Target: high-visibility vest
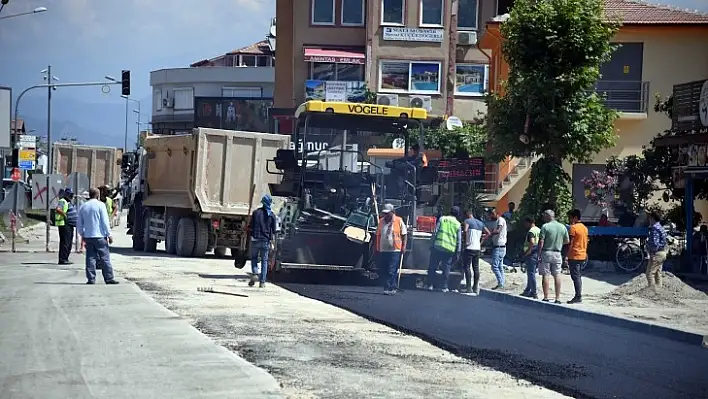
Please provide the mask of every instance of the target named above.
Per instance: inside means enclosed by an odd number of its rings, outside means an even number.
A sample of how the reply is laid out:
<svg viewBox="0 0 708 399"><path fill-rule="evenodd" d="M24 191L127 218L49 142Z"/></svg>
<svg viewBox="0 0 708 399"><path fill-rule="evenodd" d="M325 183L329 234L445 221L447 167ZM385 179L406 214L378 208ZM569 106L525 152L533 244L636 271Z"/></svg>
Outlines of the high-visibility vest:
<svg viewBox="0 0 708 399"><path fill-rule="evenodd" d="M458 233L462 224L453 216L442 216L440 219L440 225L435 238L434 245L438 248L450 252L456 252L457 246Z"/></svg>
<svg viewBox="0 0 708 399"><path fill-rule="evenodd" d="M393 242L393 246L396 251L401 251L403 247L403 244L401 232L401 226L403 222L402 218L394 215L391 223L392 229ZM380 217L378 227L376 233L376 250L379 251L381 250L381 242L383 231L383 226L385 225L384 218Z"/></svg>
<svg viewBox="0 0 708 399"><path fill-rule="evenodd" d="M527 234L530 234L533 236L533 243L534 247L538 245L538 242L540 234L540 230L537 226L533 226L528 232ZM530 245L528 241L528 235L527 235L527 239L524 240L524 246L523 248L525 253L530 247Z"/></svg>
<svg viewBox="0 0 708 399"><path fill-rule="evenodd" d="M63 215L59 213L55 213L55 225L58 226L64 226L65 224L65 216L68 211L69 207L69 204L67 200L63 198L61 198L58 202L58 207L62 209L64 215Z"/></svg>
<svg viewBox="0 0 708 399"><path fill-rule="evenodd" d="M113 202L112 198L108 197L106 197L106 202L105 202L107 210L108 215L109 217L112 216L113 210Z"/></svg>

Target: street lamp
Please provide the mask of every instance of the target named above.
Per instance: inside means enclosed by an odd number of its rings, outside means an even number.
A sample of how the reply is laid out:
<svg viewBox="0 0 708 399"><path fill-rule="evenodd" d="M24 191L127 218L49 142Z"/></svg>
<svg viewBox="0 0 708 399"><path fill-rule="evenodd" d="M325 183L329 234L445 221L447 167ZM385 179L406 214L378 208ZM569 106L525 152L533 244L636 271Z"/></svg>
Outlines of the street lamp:
<svg viewBox="0 0 708 399"><path fill-rule="evenodd" d="M38 7L31 11L15 14L0 17L0 20L12 18L21 16L25 15L41 13L47 11L47 7Z"/></svg>
<svg viewBox="0 0 708 399"><path fill-rule="evenodd" d="M43 78L49 86L47 88L48 95L47 100L47 140L48 144L47 149L47 170L49 174L53 173L53 157L51 145L52 145L51 136L51 107L52 91L57 89L52 85L53 81L59 81L59 78L53 75L51 71L51 64L45 69L39 72L44 74Z"/></svg>
<svg viewBox="0 0 708 399"><path fill-rule="evenodd" d="M128 152L128 124L129 106L129 102L131 101L137 103L138 109L133 111L138 113L139 116L140 114L140 101L133 99L126 95L121 95L121 97L126 99L125 118L125 128L124 147L124 151Z"/></svg>

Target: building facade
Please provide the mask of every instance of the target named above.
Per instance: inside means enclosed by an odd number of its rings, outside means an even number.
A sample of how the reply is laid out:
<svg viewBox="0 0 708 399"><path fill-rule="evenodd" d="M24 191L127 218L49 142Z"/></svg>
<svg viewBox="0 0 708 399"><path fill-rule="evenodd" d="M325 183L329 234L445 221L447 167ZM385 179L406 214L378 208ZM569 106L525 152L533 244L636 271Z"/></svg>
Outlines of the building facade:
<svg viewBox="0 0 708 399"><path fill-rule="evenodd" d="M348 0L277 0L277 14L278 46L276 59L275 112L285 116L301 103L310 99L320 99L328 101L363 101L366 89L376 93L379 103L421 107L436 115L452 114L469 121L487 110L482 97L488 87L488 67L490 54L479 49L476 44L486 21L497 14L497 0ZM504 7L505 1L499 0L499 6ZM452 9L453 4L457 4L456 13Z"/></svg>
<svg viewBox="0 0 708 399"><path fill-rule="evenodd" d="M266 40L210 59L195 62L188 68L177 68L157 70L150 73L150 84L153 90L152 101L152 131L157 134L177 134L187 132L196 126L263 131L268 131L268 109L272 104L275 74L273 53Z"/></svg>
<svg viewBox="0 0 708 399"><path fill-rule="evenodd" d="M704 79L708 73L708 15L628 0L605 0L606 13L620 19L623 23L613 41L619 45L608 63L601 67L602 77L594 88L605 96L605 105L618 111L620 116L615 122L618 138L616 145L596 155L591 164L564 165L573 178L573 193L576 205L585 210L587 204L581 179L595 170L604 170L605 160L611 156L640 155L644 147L657 135L670 127L671 122L663 113L653 112L654 95L665 97L671 95L674 85ZM496 192L499 207L504 208L509 201L519 202L529 184L529 167L535 158L527 159L510 159L500 165L499 180L500 189ZM480 48L493 54L490 66L490 91L503 91L500 82L506 79L509 71L501 53L501 39L500 28L504 18L487 23L486 35L480 39ZM708 215L708 204L701 202L696 208ZM586 215L592 217L589 209Z"/></svg>

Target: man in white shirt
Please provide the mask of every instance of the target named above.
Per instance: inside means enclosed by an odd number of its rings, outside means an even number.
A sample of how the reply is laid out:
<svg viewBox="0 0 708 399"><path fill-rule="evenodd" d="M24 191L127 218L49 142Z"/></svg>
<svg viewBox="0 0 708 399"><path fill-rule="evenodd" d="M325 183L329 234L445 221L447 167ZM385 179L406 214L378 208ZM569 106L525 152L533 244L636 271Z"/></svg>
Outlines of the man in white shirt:
<svg viewBox="0 0 708 399"><path fill-rule="evenodd" d="M482 221L474 217L473 212L469 210L466 213L467 218L464 222L465 248L463 252L463 269L466 286L463 292L474 294L479 294L479 289L478 285L479 279L479 261L481 249L481 243L490 233ZM472 271L474 274L472 278Z"/></svg>
<svg viewBox="0 0 708 399"><path fill-rule="evenodd" d="M489 219L492 221L496 221L496 226L491 233L493 246L492 255L492 270L497 280L497 285L492 289L495 290L503 288L505 283L504 268L503 262L506 254L507 232L507 223L505 219L499 215L497 209L492 209L489 213Z"/></svg>
<svg viewBox="0 0 708 399"><path fill-rule="evenodd" d="M96 272L96 265L97 261L101 263L103 277L106 284L113 285L118 283L114 278L112 266L110 260L109 244L113 242L106 205L99 200L100 194L99 190L95 188L90 188L89 193L90 200L82 205L78 213L77 230L86 243L86 264L85 269L88 285L95 284Z"/></svg>

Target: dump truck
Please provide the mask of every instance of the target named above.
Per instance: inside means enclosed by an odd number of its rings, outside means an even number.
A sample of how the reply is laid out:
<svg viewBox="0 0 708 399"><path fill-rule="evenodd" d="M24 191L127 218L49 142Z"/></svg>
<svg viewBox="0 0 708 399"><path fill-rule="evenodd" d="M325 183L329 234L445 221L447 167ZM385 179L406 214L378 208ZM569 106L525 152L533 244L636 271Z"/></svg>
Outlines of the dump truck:
<svg viewBox="0 0 708 399"><path fill-rule="evenodd" d="M200 257L212 250L218 256L224 256L229 248L237 264L244 265L248 257L249 245L247 230L250 215L260 202L261 197L269 192L269 184L278 184L282 176L267 173L267 161L275 158L278 150L290 148L290 135L200 128L195 128L192 134L164 136L150 136L146 138L139 162L140 185L134 203L133 238L133 249L148 252L156 252L158 243L165 242L165 252L183 257Z"/></svg>
<svg viewBox="0 0 708 399"><path fill-rule="evenodd" d="M99 187L105 185L116 187L120 184L121 174L121 168L122 150L115 147L97 146L93 146L73 144L55 143L53 146L53 170L63 175L67 176L75 172L86 174L92 187Z"/></svg>

